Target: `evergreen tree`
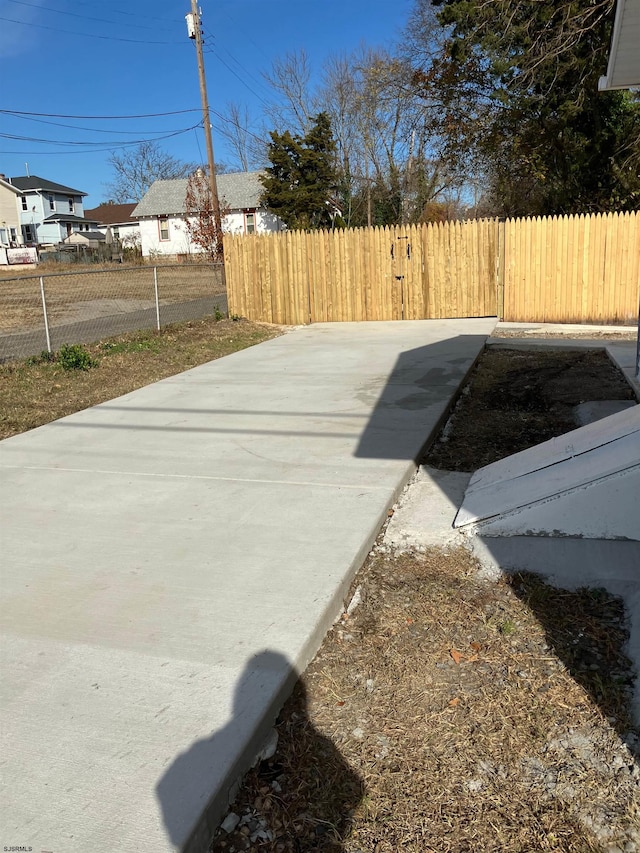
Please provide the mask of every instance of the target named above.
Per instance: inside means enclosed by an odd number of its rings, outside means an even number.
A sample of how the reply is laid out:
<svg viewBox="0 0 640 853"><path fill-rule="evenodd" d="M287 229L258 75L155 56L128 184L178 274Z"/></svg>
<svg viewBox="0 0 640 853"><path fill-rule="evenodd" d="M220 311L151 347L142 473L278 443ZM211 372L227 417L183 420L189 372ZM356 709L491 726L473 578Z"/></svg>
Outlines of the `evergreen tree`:
<svg viewBox="0 0 640 853"><path fill-rule="evenodd" d="M477 169L485 173L496 211L507 215L546 214L639 208L640 202L640 99L629 92L598 92L598 77L605 72L615 0L568 0L559 4L537 0L432 0L446 34L444 48L438 59L413 78L416 85L424 84L425 98L437 89L441 103L439 126L449 140L449 156L459 157L459 152L472 151ZM415 0L418 8L424 11L431 0Z"/></svg>
<svg viewBox="0 0 640 853"><path fill-rule="evenodd" d="M335 146L329 116L325 113L319 113L305 136L292 136L290 132L279 133L275 131L270 133L271 141L268 148L268 158L270 163L261 179L264 189L261 201L291 229L302 229L332 227L333 199L337 185L335 161Z"/></svg>

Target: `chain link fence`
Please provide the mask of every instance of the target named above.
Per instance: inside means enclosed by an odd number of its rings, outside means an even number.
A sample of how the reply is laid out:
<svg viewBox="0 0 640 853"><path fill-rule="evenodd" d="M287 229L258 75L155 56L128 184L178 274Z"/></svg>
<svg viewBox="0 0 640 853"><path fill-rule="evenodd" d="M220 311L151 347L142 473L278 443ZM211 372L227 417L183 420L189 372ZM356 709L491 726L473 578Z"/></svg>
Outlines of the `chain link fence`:
<svg viewBox="0 0 640 853"><path fill-rule="evenodd" d="M139 266L105 270L61 273L0 279L0 363L37 354L44 350L55 351L65 344L90 343L127 332L161 327L172 323L200 318L218 311L227 312L224 265L199 263L148 267Z"/></svg>

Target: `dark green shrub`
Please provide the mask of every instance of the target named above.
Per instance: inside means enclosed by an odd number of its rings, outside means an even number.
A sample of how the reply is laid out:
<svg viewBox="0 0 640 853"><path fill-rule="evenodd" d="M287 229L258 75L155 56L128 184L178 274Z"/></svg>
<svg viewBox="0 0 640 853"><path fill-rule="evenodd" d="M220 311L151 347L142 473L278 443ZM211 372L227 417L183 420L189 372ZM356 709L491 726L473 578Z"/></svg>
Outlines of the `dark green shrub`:
<svg viewBox="0 0 640 853"><path fill-rule="evenodd" d="M64 370L88 370L98 364L97 360L93 358L87 350L81 344L71 345L64 344L60 349L57 355L57 360Z"/></svg>

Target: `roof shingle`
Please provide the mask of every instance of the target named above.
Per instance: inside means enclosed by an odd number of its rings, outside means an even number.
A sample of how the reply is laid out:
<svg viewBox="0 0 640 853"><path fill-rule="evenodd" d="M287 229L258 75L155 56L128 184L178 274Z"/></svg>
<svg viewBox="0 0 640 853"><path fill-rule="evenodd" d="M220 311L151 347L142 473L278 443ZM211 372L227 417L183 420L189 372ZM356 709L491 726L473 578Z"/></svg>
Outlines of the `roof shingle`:
<svg viewBox="0 0 640 853"><path fill-rule="evenodd" d="M121 204L114 204L106 203L92 209L85 209L84 213L86 218L90 218L102 225L110 225L132 223L136 223L136 220L131 215L137 203Z"/></svg>
<svg viewBox="0 0 640 853"><path fill-rule="evenodd" d="M10 181L14 186L23 191L34 190L42 190L52 192L58 192L70 195L86 196L87 193L48 180L37 176L21 176L17 177L11 177Z"/></svg>
<svg viewBox="0 0 640 853"><path fill-rule="evenodd" d="M188 179L156 180L133 211L133 216L138 217L177 214L183 214L185 210L185 198ZM221 206L236 210L259 208L263 187L259 179L260 171L223 174L217 176L216 181Z"/></svg>

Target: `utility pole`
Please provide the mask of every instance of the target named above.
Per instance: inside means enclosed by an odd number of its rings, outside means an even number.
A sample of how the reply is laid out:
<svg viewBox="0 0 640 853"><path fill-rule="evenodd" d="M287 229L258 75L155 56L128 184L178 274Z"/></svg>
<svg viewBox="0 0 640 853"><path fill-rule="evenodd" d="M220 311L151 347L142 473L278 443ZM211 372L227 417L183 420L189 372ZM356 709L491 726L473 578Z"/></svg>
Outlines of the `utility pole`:
<svg viewBox="0 0 640 853"><path fill-rule="evenodd" d="M209 185L212 204L215 228L219 243L218 250L222 259L222 229L220 208L217 189L215 164L211 131L202 46L202 33L200 19L200 13L197 6L197 0L191 0L191 13L186 15L187 27L189 38L195 39L203 117L203 123L207 152L209 175Z"/></svg>

